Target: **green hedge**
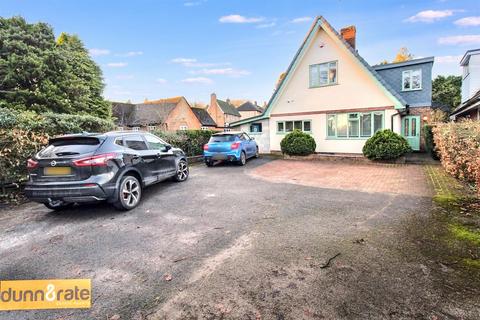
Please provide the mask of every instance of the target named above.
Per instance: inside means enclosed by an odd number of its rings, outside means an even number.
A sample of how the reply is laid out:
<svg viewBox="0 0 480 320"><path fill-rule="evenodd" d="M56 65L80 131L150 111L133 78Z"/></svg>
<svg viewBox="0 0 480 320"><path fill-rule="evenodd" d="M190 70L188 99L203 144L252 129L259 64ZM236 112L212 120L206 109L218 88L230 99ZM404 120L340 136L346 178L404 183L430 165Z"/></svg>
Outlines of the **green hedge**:
<svg viewBox="0 0 480 320"><path fill-rule="evenodd" d="M153 133L172 145L176 147L180 148L189 156L195 156L203 154L203 144L207 144L212 134L216 131L190 130L184 131L170 132L156 131Z"/></svg>
<svg viewBox="0 0 480 320"><path fill-rule="evenodd" d="M296 155L305 156L314 153L316 148L316 144L314 139L311 135L298 130L294 130L294 131L288 134L282 139L281 144L281 149L282 153L289 155Z"/></svg>
<svg viewBox="0 0 480 320"><path fill-rule="evenodd" d="M24 111L20 111L4 108L0 108L0 128L5 129L17 129L45 134L52 136L73 133L80 133L84 131L89 132L106 132L114 129L114 125L112 121L107 120L88 115L55 114L55 113L36 114L35 112Z"/></svg>
<svg viewBox="0 0 480 320"><path fill-rule="evenodd" d="M410 146L405 138L399 135L388 129L386 130L377 131L371 138L369 138L366 142L362 150L364 155L368 158L372 160L388 160L395 159L403 155L408 152L412 151Z"/></svg>

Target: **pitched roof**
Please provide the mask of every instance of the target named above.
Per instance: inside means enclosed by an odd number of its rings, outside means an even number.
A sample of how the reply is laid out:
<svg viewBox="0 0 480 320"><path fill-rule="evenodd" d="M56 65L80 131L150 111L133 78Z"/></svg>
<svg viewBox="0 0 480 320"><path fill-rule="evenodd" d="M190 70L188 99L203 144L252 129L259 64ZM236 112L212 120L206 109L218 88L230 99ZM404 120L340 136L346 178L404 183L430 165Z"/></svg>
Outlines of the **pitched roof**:
<svg viewBox="0 0 480 320"><path fill-rule="evenodd" d="M221 100L217 99L217 102L219 106L225 114L234 115L239 117L241 116L240 114L234 106L228 102Z"/></svg>
<svg viewBox="0 0 480 320"><path fill-rule="evenodd" d="M183 97L175 97L173 98L163 99L152 101L148 101L145 103L136 104L112 102L112 113L116 120L116 124L120 126L132 126L155 125L164 123L170 113L180 101Z"/></svg>
<svg viewBox="0 0 480 320"><path fill-rule="evenodd" d="M256 111L262 113L263 113L263 108L249 101L248 101L244 103L237 108L237 111Z"/></svg>
<svg viewBox="0 0 480 320"><path fill-rule="evenodd" d="M480 107L480 90L478 90L473 96L464 102L454 110L451 114L451 116L454 116L459 115L466 111L470 110L474 108Z"/></svg>
<svg viewBox="0 0 480 320"><path fill-rule="evenodd" d="M205 109L192 107L191 109L197 118L200 122L202 126L216 126L216 125L215 121L211 118L210 114Z"/></svg>
<svg viewBox="0 0 480 320"><path fill-rule="evenodd" d="M434 58L432 55L431 57L427 57L423 58L415 59L399 62L388 63L384 64L380 64L372 66L373 69L378 70L390 69L400 67L408 66L425 63L432 63L434 62Z"/></svg>
<svg viewBox="0 0 480 320"><path fill-rule="evenodd" d="M373 78L393 99L397 101L396 106L398 108L406 105L406 101L369 65L348 42L347 43L336 30L322 16L318 16L314 21L308 33L286 71L286 76L282 78L271 97L263 114L252 118L241 120L231 123L231 125L238 125L267 118L275 101L280 92L284 87L292 73L292 71L296 66L298 61L306 49L311 39L319 27L331 33L356 59L366 70Z"/></svg>

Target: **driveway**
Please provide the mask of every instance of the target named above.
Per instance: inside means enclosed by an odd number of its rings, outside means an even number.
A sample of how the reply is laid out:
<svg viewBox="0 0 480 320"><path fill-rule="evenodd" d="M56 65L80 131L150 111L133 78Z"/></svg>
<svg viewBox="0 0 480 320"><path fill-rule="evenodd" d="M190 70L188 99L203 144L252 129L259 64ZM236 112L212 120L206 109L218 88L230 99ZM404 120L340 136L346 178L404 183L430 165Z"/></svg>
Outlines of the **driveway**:
<svg viewBox="0 0 480 320"><path fill-rule="evenodd" d="M117 212L107 205L81 207L64 213L54 213L37 204L28 204L0 213L0 279L92 278L94 306L88 310L0 312L0 319L295 319L386 319L475 319L480 310L477 292L458 292L445 286L445 277L456 277L454 273L437 277L438 264L425 258L405 232L405 224L412 215L427 213L431 206L430 191L420 166L371 166L367 168L344 164L273 161L255 158L244 167L225 165L208 168L200 165L192 167L190 179L184 183L167 182L146 189L141 206L129 212ZM340 182L359 172L371 180L367 183L359 180L346 186ZM392 173L405 178L406 182L392 189L391 181L385 181ZM323 180L304 173L299 180L292 172L302 172L306 168L323 174ZM326 178L327 173L339 179ZM416 178L411 185L408 177ZM384 174L371 175L369 171Z"/></svg>

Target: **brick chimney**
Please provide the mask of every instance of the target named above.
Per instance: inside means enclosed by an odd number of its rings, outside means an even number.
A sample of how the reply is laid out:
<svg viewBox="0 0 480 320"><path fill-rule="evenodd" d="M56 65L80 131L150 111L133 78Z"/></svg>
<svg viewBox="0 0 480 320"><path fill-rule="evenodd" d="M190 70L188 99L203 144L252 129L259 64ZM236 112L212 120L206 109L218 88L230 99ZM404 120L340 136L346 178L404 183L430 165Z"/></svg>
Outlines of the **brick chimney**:
<svg viewBox="0 0 480 320"><path fill-rule="evenodd" d="M353 25L346 27L341 29L340 34L341 32L341 35L347 43L349 43L352 48L355 49L356 49L356 27Z"/></svg>

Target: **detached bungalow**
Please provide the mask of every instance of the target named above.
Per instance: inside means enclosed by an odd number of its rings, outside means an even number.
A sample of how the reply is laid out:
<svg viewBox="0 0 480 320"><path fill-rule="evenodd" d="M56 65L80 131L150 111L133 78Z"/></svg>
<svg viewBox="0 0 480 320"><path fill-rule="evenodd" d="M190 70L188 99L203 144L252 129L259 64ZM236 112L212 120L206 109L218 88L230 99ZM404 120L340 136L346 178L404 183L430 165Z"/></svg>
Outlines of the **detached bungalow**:
<svg viewBox="0 0 480 320"><path fill-rule="evenodd" d="M354 26L342 29L340 34L322 17L317 17L306 37L271 98L263 114L252 118L234 122L229 125L234 129L251 133L256 139L261 153L280 152L280 142L287 133L297 129L311 134L315 139L317 145L316 152L327 153L361 153L364 142L378 130L389 128L406 137L414 150L422 150L421 133L422 123L429 120L431 109L431 72L433 64L433 57L392 64L381 65L372 67L355 50L356 30Z"/></svg>

